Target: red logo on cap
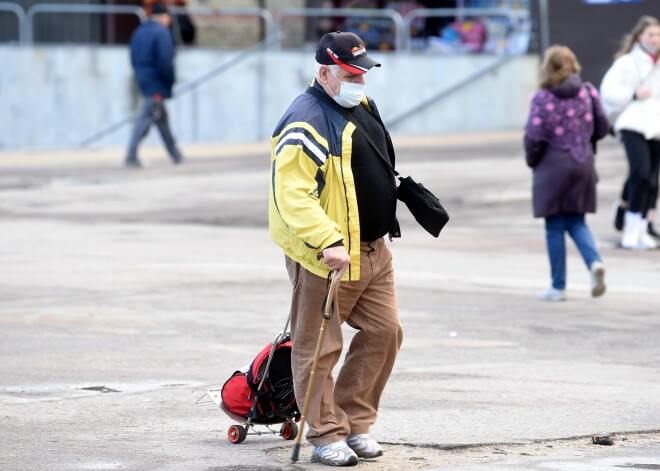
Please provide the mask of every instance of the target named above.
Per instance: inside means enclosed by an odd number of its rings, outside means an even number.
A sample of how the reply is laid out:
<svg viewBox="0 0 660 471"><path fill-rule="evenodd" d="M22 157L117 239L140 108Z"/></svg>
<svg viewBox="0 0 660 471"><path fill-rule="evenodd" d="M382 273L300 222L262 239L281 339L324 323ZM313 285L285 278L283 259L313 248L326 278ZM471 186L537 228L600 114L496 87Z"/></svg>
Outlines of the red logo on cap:
<svg viewBox="0 0 660 471"><path fill-rule="evenodd" d="M359 47L357 46L352 48L352 53L354 57L355 57L366 52L365 49L365 47L363 46Z"/></svg>

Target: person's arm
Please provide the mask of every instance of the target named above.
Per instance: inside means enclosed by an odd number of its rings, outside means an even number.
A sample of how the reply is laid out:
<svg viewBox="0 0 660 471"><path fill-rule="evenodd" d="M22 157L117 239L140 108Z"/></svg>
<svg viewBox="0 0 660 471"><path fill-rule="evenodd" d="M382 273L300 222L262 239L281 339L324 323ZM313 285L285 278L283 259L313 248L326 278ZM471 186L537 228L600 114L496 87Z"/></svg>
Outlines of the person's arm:
<svg viewBox="0 0 660 471"><path fill-rule="evenodd" d="M621 110L633 100L635 95L635 87L630 84L627 79L628 68L635 66L630 62L632 59L628 57L622 57L615 62L606 73L601 83L600 94L607 107L616 110Z"/></svg>
<svg viewBox="0 0 660 471"><path fill-rule="evenodd" d="M594 106L593 106L595 114L594 119L595 132L597 139L601 139L608 135L611 128L611 124L605 113L604 109L599 96L591 96L594 101Z"/></svg>
<svg viewBox="0 0 660 471"><path fill-rule="evenodd" d="M132 34L130 41L129 48L130 46L130 56L131 64L134 70L135 70L137 62L136 51L136 35L137 31Z"/></svg>
<svg viewBox="0 0 660 471"><path fill-rule="evenodd" d="M327 141L305 122L295 122L286 126L274 142L271 173L273 197L278 213L291 232L304 243L306 247L319 252L344 239L339 225L328 216L322 207L319 199L321 187L325 182L325 172L328 165L334 165L329 154ZM328 256L337 251L328 251Z"/></svg>
<svg viewBox="0 0 660 471"><path fill-rule="evenodd" d="M159 31L155 45L155 61L157 70L163 81L171 86L175 83L174 56L174 43L171 33L168 29L164 28Z"/></svg>
<svg viewBox="0 0 660 471"><path fill-rule="evenodd" d="M531 168L536 167L542 158L545 147L545 141L536 140L532 139L527 133L524 138L524 144L526 160L527 165Z"/></svg>
<svg viewBox="0 0 660 471"><path fill-rule="evenodd" d="M543 105L538 93L532 100L530 107L530 111L525 128L524 145L526 162L529 167L534 168L541 160L546 143L542 140L544 124L540 116L536 113Z"/></svg>

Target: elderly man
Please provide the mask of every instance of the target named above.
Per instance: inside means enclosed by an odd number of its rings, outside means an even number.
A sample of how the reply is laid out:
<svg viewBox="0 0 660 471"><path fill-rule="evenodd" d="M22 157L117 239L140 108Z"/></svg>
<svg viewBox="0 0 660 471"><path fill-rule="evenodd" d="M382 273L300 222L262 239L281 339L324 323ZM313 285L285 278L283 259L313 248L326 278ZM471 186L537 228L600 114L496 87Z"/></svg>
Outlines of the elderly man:
<svg viewBox="0 0 660 471"><path fill-rule="evenodd" d="M143 166L137 155L139 143L147 134L152 123L156 123L171 159L174 164L180 164L183 158L176 144L170 129L167 110L163 101L172 96L172 88L175 81L174 56L175 46L172 34L169 28L171 21L171 17L164 3L156 2L151 7L151 19L136 29L131 38L131 61L143 99L138 118L133 129L125 160L126 167L138 168Z"/></svg>
<svg viewBox="0 0 660 471"><path fill-rule="evenodd" d="M398 316L391 255L383 236L399 237L396 217L396 185L394 176L384 159L394 164L392 143L373 102L364 95L365 72L380 64L367 55L363 41L353 33L337 32L324 35L316 49L316 77L306 92L295 99L278 124L272 138L271 181L269 216L271 237L282 247L293 290L291 310L292 358L295 392L300 401L305 397L321 321L321 308L331 273L343 280L339 285L337 310L329 323L310 399L308 440L313 444L312 461L335 466L357 465L358 457L373 458L382 455L382 448L369 434L370 426L375 422L381 395L389 377L402 340L403 331ZM341 354L343 343L341 326L344 322L357 330L335 384L331 372Z"/></svg>

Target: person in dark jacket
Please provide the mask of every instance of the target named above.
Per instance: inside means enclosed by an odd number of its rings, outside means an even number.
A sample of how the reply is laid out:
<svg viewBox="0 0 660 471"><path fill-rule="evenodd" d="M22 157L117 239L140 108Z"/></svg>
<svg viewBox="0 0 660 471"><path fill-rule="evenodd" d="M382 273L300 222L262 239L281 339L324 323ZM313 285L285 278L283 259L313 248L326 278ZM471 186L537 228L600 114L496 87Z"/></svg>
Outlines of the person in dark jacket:
<svg viewBox="0 0 660 471"><path fill-rule="evenodd" d="M607 135L609 124L594 86L581 80L579 63L571 50L563 46L553 46L546 51L542 68L541 90L533 97L524 140L527 164L533 169L533 205L534 217L545 217L546 238L551 268L552 287L540 295L540 299L551 301L565 301L566 270L565 231L571 236L591 273L592 284L591 295L595 297L602 295L606 289L604 281L605 269L600 256L596 249L594 238L585 221L585 212L596 212L596 189L597 177L594 161L594 147L592 142Z"/></svg>
<svg viewBox="0 0 660 471"><path fill-rule="evenodd" d="M133 129L125 161L125 165L129 167L143 167L137 156L137 149L140 142L147 134L152 123L156 123L167 150L174 164L180 164L183 158L176 144L170 129L167 110L164 103L165 99L172 97L172 87L175 81L174 56L175 47L173 38L169 27L171 23L171 17L165 5L160 2L152 4L150 20L144 23L136 29L131 38L130 44L131 50L131 61L143 99L138 118Z"/></svg>

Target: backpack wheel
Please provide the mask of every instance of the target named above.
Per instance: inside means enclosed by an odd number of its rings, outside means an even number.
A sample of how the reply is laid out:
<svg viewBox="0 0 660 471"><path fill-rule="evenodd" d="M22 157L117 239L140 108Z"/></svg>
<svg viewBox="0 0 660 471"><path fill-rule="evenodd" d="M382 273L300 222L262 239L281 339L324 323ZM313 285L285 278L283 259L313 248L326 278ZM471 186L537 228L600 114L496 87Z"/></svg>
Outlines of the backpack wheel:
<svg viewBox="0 0 660 471"><path fill-rule="evenodd" d="M231 443L238 444L244 441L247 435L247 428L239 425L232 425L228 430L228 439Z"/></svg>
<svg viewBox="0 0 660 471"><path fill-rule="evenodd" d="M296 438L298 433L298 427L296 423L292 422L287 422L283 424L281 429L280 434L285 440L292 440Z"/></svg>

